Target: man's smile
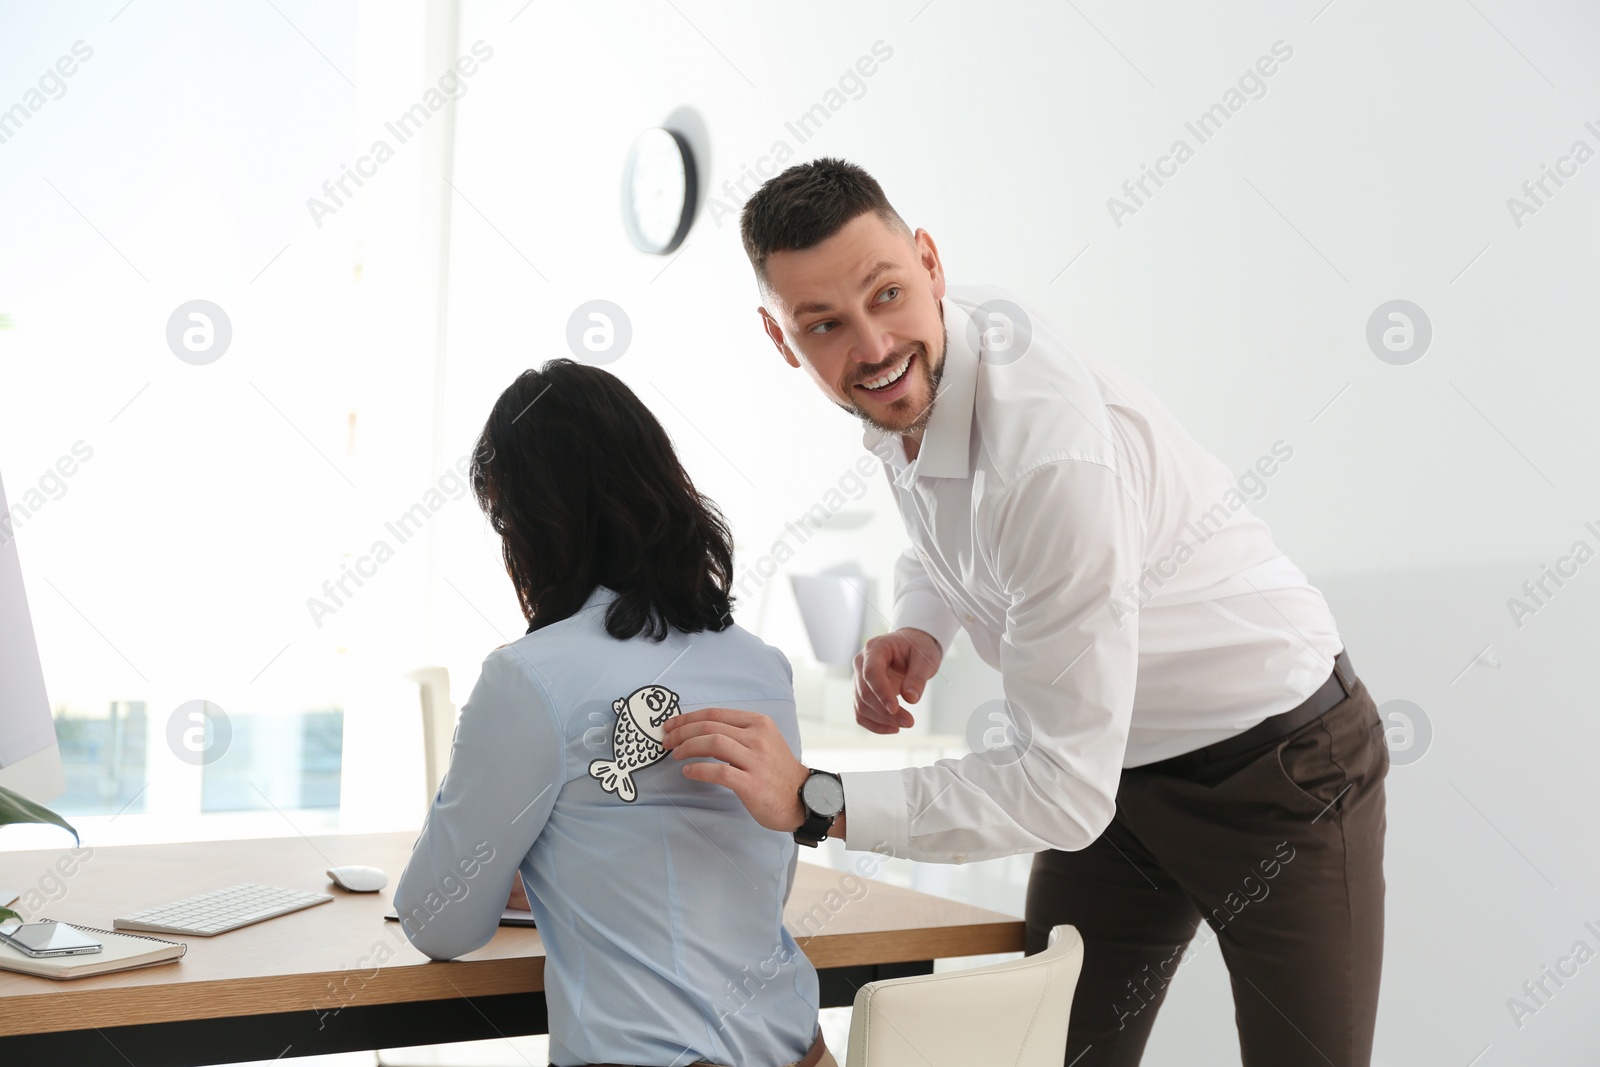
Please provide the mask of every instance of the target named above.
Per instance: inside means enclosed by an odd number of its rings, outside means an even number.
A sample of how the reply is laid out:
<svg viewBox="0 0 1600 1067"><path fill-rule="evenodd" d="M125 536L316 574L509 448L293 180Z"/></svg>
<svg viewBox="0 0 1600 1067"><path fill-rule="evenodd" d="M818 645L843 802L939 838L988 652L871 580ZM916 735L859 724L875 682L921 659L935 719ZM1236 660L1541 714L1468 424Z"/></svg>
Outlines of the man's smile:
<svg viewBox="0 0 1600 1067"><path fill-rule="evenodd" d="M909 391L912 379L910 374L917 355L916 351L912 351L895 364L865 382L857 383L853 388L872 397L876 402L885 403L897 399Z"/></svg>

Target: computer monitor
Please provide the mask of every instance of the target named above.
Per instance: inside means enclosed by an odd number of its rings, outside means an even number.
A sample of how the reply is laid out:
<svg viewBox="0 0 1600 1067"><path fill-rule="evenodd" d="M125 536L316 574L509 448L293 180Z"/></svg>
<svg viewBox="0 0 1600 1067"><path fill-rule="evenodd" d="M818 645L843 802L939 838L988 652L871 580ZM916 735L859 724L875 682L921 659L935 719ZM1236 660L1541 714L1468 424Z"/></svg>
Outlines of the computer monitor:
<svg viewBox="0 0 1600 1067"><path fill-rule="evenodd" d="M0 481L0 785L43 804L60 795L65 789L63 769L21 571L12 516L3 485Z"/></svg>

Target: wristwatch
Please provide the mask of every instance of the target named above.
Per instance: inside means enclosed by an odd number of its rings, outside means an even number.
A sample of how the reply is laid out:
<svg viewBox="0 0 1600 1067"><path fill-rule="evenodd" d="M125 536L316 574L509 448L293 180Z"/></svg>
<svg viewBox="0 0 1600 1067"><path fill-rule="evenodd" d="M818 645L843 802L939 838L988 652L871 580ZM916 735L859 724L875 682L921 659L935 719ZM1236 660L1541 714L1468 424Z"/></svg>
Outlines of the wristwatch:
<svg viewBox="0 0 1600 1067"><path fill-rule="evenodd" d="M794 839L800 844L815 848L827 836L833 823L844 810L844 792L841 778L832 772L810 769L798 792L806 816L800 827L793 832Z"/></svg>

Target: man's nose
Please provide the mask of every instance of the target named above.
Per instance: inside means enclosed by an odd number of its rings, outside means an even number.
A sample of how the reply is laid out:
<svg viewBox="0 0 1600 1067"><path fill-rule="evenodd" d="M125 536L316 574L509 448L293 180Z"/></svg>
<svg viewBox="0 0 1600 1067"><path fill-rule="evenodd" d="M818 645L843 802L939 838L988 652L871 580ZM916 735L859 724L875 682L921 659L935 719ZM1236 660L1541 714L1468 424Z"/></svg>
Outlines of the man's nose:
<svg viewBox="0 0 1600 1067"><path fill-rule="evenodd" d="M861 337L851 351L851 359L858 364L874 365L886 361L895 348L896 340L891 334L881 333Z"/></svg>

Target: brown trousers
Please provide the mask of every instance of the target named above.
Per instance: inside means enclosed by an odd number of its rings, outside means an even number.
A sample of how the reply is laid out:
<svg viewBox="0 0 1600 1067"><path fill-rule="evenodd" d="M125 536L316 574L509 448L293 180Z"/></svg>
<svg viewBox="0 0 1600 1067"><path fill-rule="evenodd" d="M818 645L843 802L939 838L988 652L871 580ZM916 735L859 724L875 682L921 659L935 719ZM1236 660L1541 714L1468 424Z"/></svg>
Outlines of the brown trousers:
<svg viewBox="0 0 1600 1067"><path fill-rule="evenodd" d="M1027 895L1027 953L1042 951L1051 927L1069 922L1085 939L1084 965L1073 1003L1065 1063L1077 1067L1130 1067L1139 1063L1168 984L1188 954L1215 938L1230 974L1244 1067L1280 1067L1291 1064L1369 1067L1377 1005L1383 940L1385 793L1389 756L1376 706L1360 679L1348 698L1285 737L1231 757L1207 761L1204 750L1122 772L1115 819L1101 837L1080 852L1043 851L1035 857ZM1201 944L1189 947L1204 922Z"/></svg>

